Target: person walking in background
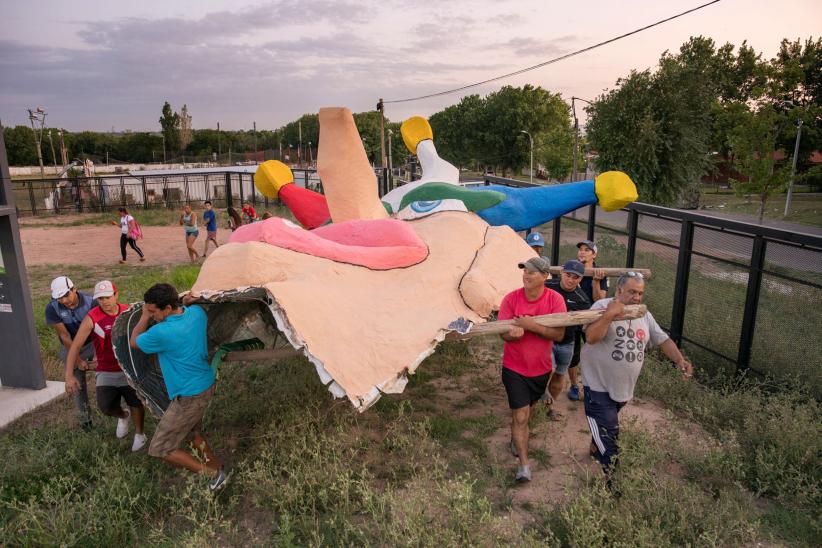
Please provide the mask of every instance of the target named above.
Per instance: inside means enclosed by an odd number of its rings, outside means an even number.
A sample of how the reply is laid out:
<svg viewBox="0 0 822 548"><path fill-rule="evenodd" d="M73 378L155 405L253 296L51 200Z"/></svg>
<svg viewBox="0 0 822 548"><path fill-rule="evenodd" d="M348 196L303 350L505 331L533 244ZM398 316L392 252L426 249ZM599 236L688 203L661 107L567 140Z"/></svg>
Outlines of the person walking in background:
<svg viewBox="0 0 822 548"><path fill-rule="evenodd" d="M90 310L97 305L92 296L77 290L71 279L66 276L59 276L51 282L51 292L52 300L46 305L45 314L46 324L52 327L57 334L61 344L59 356L65 367L69 352L82 322ZM75 367L70 368L66 367L66 376L72 375L78 389L74 393L74 399L81 425L85 430L89 430L92 424L87 389L87 371L92 369L94 358L94 345L89 341L78 349Z"/></svg>
<svg viewBox="0 0 822 548"><path fill-rule="evenodd" d="M99 304L90 310L82 322L67 357L66 370L65 391L70 394L76 393L80 388L74 376L73 371L82 347L90 336L92 340L97 358L96 379L96 393L98 408L105 414L117 418L116 436L121 439L128 434L130 417L135 426L135 434L132 445L132 451L139 451L146 443L146 437L144 433L144 406L137 396L136 391L129 384L115 356L112 344L111 329L118 316L129 307L119 303L117 287L111 281L105 280L95 284L94 298ZM122 408L122 400L128 405L129 411Z"/></svg>
<svg viewBox="0 0 822 548"><path fill-rule="evenodd" d="M214 242L215 249L219 247L216 236L217 236L217 218L211 201L205 201L204 204L205 210L203 215L203 219L206 227L207 235L204 245L203 257L206 257L209 241Z"/></svg>
<svg viewBox="0 0 822 548"><path fill-rule="evenodd" d="M116 226L119 225L121 230L120 243L121 258L120 263L124 265L127 261L126 248L128 244L138 255L141 262L145 261L144 254L137 244L137 240L142 238L142 232L141 228L134 218L125 207L119 207L118 210L120 217L119 222L111 220L111 224Z"/></svg>
<svg viewBox="0 0 822 548"><path fill-rule="evenodd" d="M190 205L186 204L183 209L179 222L184 228L185 239L188 253L191 263L196 263L199 255L194 248L194 244L199 234L196 215L193 213Z"/></svg>
<svg viewBox="0 0 822 548"><path fill-rule="evenodd" d="M130 346L147 354L157 354L170 402L156 430L148 451L150 456L160 458L169 463L210 477L209 489L214 493L225 486L226 476L224 469L201 432L203 416L214 394L215 373L208 361L207 328L207 315L200 305L181 306L178 293L172 285L163 283L152 286L144 295L144 304L141 316L130 337ZM202 458L197 458L179 447L188 436L192 435L194 448L201 453ZM149 321L155 321L154 325L149 328Z"/></svg>

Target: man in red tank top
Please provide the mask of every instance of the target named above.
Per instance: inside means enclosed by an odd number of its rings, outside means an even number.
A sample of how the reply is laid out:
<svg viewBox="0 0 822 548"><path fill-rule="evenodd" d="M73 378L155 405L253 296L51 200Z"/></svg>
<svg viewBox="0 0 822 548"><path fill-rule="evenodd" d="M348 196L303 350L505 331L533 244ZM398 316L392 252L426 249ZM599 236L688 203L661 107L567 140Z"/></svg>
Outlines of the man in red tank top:
<svg viewBox="0 0 822 548"><path fill-rule="evenodd" d="M128 307L118 302L117 287L110 281L105 280L95 284L94 297L99 303L97 307L92 308L82 322L75 337L67 358L67 370L73 370L83 344L91 336L97 358L96 381L96 393L98 407L104 414L118 418L116 434L119 439L127 435L129 427L129 416L133 420L136 430L131 451L139 451L146 443L146 437L143 430L144 416L144 408L135 391L129 384L115 356L112 345L111 330L116 318ZM79 389L79 385L73 376L66 375L66 390L70 395ZM130 410L126 410L121 407L121 399L125 401Z"/></svg>

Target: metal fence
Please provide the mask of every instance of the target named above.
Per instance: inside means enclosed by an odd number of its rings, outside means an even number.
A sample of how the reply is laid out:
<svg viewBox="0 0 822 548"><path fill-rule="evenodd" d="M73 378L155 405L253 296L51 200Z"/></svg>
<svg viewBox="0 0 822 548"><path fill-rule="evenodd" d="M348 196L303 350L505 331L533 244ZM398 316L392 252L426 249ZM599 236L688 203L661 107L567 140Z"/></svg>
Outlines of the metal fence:
<svg viewBox="0 0 822 548"><path fill-rule="evenodd" d="M635 203L620 211L608 213L596 206L590 206L535 229L544 234L552 265L576 257L576 243L582 239L595 240L599 246L598 265L650 268L653 274L646 293L646 302L657 320L699 365L731 371L747 371L779 377L798 377L820 397L822 393L822 280L822 237L641 203ZM503 184L513 186L531 186L525 182L486 176L485 184Z"/></svg>
<svg viewBox="0 0 822 548"><path fill-rule="evenodd" d="M260 205L269 206L270 200L259 192L254 185L254 173L245 171L223 171L192 170L155 174L133 174L84 178L16 180L11 183L19 216L112 211L120 206L139 209L177 208L186 203L195 203L209 200L217 207L232 207L247 201L256 207ZM316 169L293 169L294 184L323 193L322 185ZM375 168L375 181L380 197L389 191L390 184L388 169Z"/></svg>

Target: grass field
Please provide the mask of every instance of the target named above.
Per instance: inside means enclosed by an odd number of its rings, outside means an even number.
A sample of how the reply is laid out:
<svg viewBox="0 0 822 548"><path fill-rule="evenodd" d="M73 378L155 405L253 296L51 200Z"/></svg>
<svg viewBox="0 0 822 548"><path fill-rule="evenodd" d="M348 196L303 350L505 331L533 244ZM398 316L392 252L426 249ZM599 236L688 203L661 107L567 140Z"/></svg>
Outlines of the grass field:
<svg viewBox="0 0 822 548"><path fill-rule="evenodd" d="M615 480L619 498L607 493L600 475L581 465L561 472L574 477L576 486L559 499L517 504L511 459L499 460L499 434L507 435L507 413L493 411L491 400L503 389L492 372L502 347L497 339L475 339L467 343L445 343L423 363L403 394L385 396L367 413L357 414L345 400L333 400L303 357L276 362L230 363L221 367L219 388L203 425L218 454L226 456L232 471L229 487L216 499L207 494L204 481L129 449L130 438L116 440L113 420L96 412L92 432L80 431L71 401L63 399L28 415L0 433L0 546L200 545L335 545L714 546L763 545L818 546L822 533L822 466L822 416L818 402L808 394L819 376L794 383L787 375L775 391L772 385L723 377L723 368L695 358L699 382L683 383L671 368L651 356L636 388L639 399L657 401L668 410L663 428L652 431L633 421L623 422L621 464ZM57 339L41 318L54 272L68 272L78 286L88 288L102 277L117 281L123 303L141 300L143 291L156 281L170 281L181 291L192 286L199 266L105 267L50 265L30 268L28 272L48 378L62 381L63 371L56 357ZM686 324L689 336L730 348L738 337L734 318L716 315L716 309L733 311L745 286L692 273L693 292ZM640 248L636 264L653 268L647 302L660 321L668 320L675 262L651 248ZM808 353L807 347L788 339L768 339L771 373ZM599 237L602 263L624 264L625 249L615 238ZM763 312L767 323L811 305L800 295ZM532 457L549 471L552 465L546 453L537 451ZM562 246L562 258L576 255L574 245ZM545 414L539 411L534 424L545 425ZM146 429L151 436L157 423L149 418Z"/></svg>
<svg viewBox="0 0 822 548"><path fill-rule="evenodd" d="M765 219L781 220L818 227L822 227L822 193L794 193L792 199L791 215L783 217L785 205L786 195L781 194L770 197L766 204ZM759 204L756 195L749 198L738 196L731 191L726 190L721 192L705 191L700 194L700 208L731 213L739 213L757 217Z"/></svg>

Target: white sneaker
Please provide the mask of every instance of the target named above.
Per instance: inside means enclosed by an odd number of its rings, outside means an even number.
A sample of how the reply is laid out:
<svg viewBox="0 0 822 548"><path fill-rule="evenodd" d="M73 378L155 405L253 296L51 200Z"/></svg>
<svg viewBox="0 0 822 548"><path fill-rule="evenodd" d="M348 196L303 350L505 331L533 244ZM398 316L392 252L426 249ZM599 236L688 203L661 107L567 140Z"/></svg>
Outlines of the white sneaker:
<svg viewBox="0 0 822 548"><path fill-rule="evenodd" d="M126 436L128 432L129 428L130 416L130 412L126 411L125 417L118 419L116 430L116 438L122 438Z"/></svg>
<svg viewBox="0 0 822 548"><path fill-rule="evenodd" d="M131 450L132 452L136 452L143 448L146 444L147 438L145 434L135 433Z"/></svg>

